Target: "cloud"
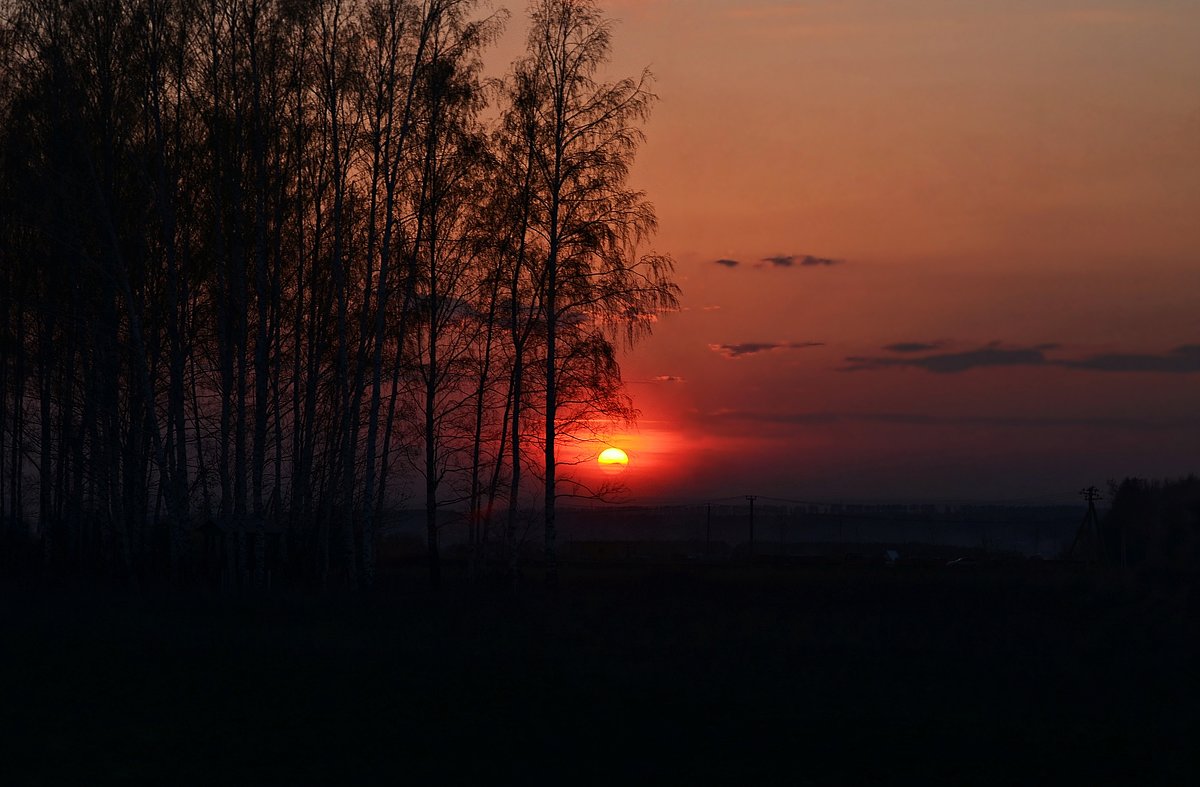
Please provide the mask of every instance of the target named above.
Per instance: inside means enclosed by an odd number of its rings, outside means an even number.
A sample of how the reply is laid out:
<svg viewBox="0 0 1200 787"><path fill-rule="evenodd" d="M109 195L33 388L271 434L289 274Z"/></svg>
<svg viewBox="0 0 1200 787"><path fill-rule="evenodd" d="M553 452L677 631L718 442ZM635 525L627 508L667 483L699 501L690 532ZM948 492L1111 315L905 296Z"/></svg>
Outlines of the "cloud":
<svg viewBox="0 0 1200 787"><path fill-rule="evenodd" d="M896 353L914 353L927 352L938 349L942 346L941 343L901 342L886 345L882 348L883 350Z"/></svg>
<svg viewBox="0 0 1200 787"><path fill-rule="evenodd" d="M1119 417L977 415L959 415L945 416L916 413L876 412L853 413L837 412L764 412L733 410L718 410L707 413L696 413L693 417L700 422L711 423L751 422L778 425L810 426L852 422L895 425L1043 429L1082 428L1089 429L1114 429L1140 431L1163 431L1200 427L1200 419L1151 419Z"/></svg>
<svg viewBox="0 0 1200 787"><path fill-rule="evenodd" d="M1162 354L1116 353L1094 355L1075 360L1062 360L1055 363L1069 368L1108 372L1150 372L1180 374L1200 373L1200 345L1182 345Z"/></svg>
<svg viewBox="0 0 1200 787"><path fill-rule="evenodd" d="M763 262L768 262L777 267L792 267L796 259L795 255L781 255L779 256L767 257L762 259Z"/></svg>
<svg viewBox="0 0 1200 787"><path fill-rule="evenodd" d="M682 383L687 381L681 376L668 375L659 375L652 378L650 382L665 383Z"/></svg>
<svg viewBox="0 0 1200 787"><path fill-rule="evenodd" d="M722 308L720 305L714 304L705 304L702 308L703 311L716 311Z"/></svg>
<svg viewBox="0 0 1200 787"><path fill-rule="evenodd" d="M822 257L818 257L811 255L777 255L763 258L762 261L770 264L776 267L792 267L796 265L806 267L829 266L840 264L842 260Z"/></svg>
<svg viewBox="0 0 1200 787"><path fill-rule="evenodd" d="M983 367L1026 366L1040 366L1050 363L1045 356L1045 346L1006 348L993 344L976 350L909 357L886 357L852 356L845 359L849 365L843 371L877 370L886 368L905 367L921 368L934 373L957 373Z"/></svg>
<svg viewBox="0 0 1200 787"><path fill-rule="evenodd" d="M823 342L786 342L782 343L770 342L748 342L736 344L709 344L709 349L722 355L727 358L738 358L744 356L785 349L803 349L812 347L823 346Z"/></svg>
<svg viewBox="0 0 1200 787"><path fill-rule="evenodd" d="M844 260L826 257L822 257L806 254L795 254L785 255L781 254L762 258L754 267L760 268L769 266L778 268L831 266L841 264ZM736 259L728 258L720 258L712 261L712 264L732 269L742 266L742 262Z"/></svg>
<svg viewBox="0 0 1200 787"><path fill-rule="evenodd" d="M913 342L903 342L884 346L884 350L900 354L905 357L877 356L851 356L846 358L847 365L841 371L868 371L892 368L918 368L941 374L959 373L978 368L1022 366L1053 367L1102 372L1153 373L1183 374L1200 373L1200 345L1182 345L1164 353L1106 353L1074 358L1048 358L1046 352L1061 348L1057 343L1045 343L1024 347L1003 347L998 342L970 351L923 354L940 346Z"/></svg>

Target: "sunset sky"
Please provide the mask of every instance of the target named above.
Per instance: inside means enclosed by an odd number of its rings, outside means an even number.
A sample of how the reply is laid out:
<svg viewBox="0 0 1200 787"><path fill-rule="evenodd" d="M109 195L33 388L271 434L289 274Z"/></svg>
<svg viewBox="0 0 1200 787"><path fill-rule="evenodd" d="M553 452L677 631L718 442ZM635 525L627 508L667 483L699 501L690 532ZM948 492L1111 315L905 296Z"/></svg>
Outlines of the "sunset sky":
<svg viewBox="0 0 1200 787"><path fill-rule="evenodd" d="M661 227L654 247L675 257L684 309L661 318L654 337L625 355L622 368L642 417L637 432L612 436L632 457L624 477L631 501L694 500L749 493L797 499L1072 500L1080 487L1127 475L1165 476L1200 471L1200 42L1200 2L1085 0L853 0L761 3L724 0L623 0L606 6L616 20L612 77L651 67L660 98L633 176L657 207ZM524 35L523 8L515 12L499 54L514 55Z"/></svg>

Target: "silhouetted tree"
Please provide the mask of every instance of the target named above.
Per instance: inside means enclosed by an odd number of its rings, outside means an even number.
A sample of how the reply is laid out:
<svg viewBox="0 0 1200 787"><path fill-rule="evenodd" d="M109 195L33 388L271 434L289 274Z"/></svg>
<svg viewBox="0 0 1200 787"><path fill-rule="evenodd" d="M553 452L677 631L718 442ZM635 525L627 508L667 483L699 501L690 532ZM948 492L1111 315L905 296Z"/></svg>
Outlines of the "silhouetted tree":
<svg viewBox="0 0 1200 787"><path fill-rule="evenodd" d="M416 389L422 419L418 429L423 439L423 459L419 471L425 482L426 530L431 582L436 586L440 576L438 526L439 492L448 476L466 468L463 453L463 439L470 433L466 419L469 393L463 367L478 327L476 304L480 283L488 278L481 269L480 242L473 196L479 189L484 138L475 117L482 106L479 51L495 32L492 24L470 24L462 17L463 3L445 7L429 42L430 59L419 83L423 110L423 152L418 202L421 213L421 242L416 249L413 352L419 384Z"/></svg>
<svg viewBox="0 0 1200 787"><path fill-rule="evenodd" d="M638 257L635 248L657 228L654 210L641 193L626 186L629 168L642 135L638 124L646 119L654 97L649 91L650 73L612 83L597 82L598 70L609 58L611 26L591 0L542 0L532 7L526 57L514 66L515 108L528 150L531 182L528 230L536 240L537 301L544 330L544 551L547 581L556 582L557 444L562 406L568 400L560 389L564 370L579 364L591 367L591 374L573 375L574 382L594 382L617 369L605 345L616 327L630 340L649 328L649 317L674 304L675 294L669 279L671 260L657 255Z"/></svg>

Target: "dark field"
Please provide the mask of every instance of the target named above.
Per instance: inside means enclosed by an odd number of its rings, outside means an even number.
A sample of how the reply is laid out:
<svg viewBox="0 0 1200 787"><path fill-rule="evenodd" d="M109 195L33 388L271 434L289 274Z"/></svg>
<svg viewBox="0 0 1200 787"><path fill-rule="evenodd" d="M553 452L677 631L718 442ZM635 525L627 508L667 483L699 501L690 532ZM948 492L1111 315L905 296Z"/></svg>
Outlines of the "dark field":
<svg viewBox="0 0 1200 787"><path fill-rule="evenodd" d="M138 782L256 784L372 782L515 783L552 779L561 783L724 783L1183 784L1195 777L1198 689L1196 624L1174 590L1098 577L1078 566L1015 563L958 567L814 566L564 566L561 590L550 598L533 577L517 588L473 586L452 572L441 595L426 591L420 571L398 571L376 595L230 597L97 590L39 578L6 578L0 608L0 779L4 784Z"/></svg>

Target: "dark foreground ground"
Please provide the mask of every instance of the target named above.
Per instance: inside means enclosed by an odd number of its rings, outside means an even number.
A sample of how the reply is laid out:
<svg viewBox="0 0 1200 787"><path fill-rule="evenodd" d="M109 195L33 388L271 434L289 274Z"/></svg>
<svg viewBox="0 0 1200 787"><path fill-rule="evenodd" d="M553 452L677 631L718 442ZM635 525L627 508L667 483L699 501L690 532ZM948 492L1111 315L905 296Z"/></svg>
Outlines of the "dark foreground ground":
<svg viewBox="0 0 1200 787"><path fill-rule="evenodd" d="M513 589L475 588L453 574L437 597L425 590L420 572L400 573L377 595L243 597L107 591L39 578L0 579L0 784L93 784L111 782L240 784L433 783L723 783L1194 784L1200 691L1196 625L1181 603L1139 586L1099 579L1078 567L1017 565L906 568L880 566L696 567L565 566L561 591L547 599L538 581Z"/></svg>

